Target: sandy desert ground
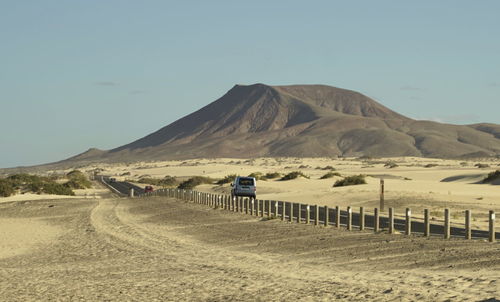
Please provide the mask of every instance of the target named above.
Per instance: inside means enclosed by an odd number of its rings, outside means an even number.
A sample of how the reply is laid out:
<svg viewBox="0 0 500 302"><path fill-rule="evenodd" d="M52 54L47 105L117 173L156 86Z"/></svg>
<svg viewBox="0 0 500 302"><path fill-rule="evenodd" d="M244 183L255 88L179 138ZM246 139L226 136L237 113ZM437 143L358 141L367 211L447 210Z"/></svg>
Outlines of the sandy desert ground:
<svg viewBox="0 0 500 302"><path fill-rule="evenodd" d="M143 199L118 198L96 183L95 189L77 192L77 197L56 199L47 195L34 198L16 196L0 200L0 300L14 301L288 301L481 301L500 298L500 244L476 240L426 238L416 235L411 237L292 224L275 220L268 220L159 197ZM476 226L484 228L486 215L481 216L482 211L500 208L500 186L494 185L472 184L497 167L498 162L490 161L490 169L477 169L472 161L466 166L457 161L397 158L398 168L386 169L383 163L368 163L355 160L309 159L265 159L249 160L221 159L147 163L132 165L105 165L103 173L119 177L136 179L142 175L161 177L168 175L188 178L197 175L220 177L234 173L303 171L312 178L287 181L258 181L259 198L332 205L373 207L378 204L378 177L385 177L387 204L401 210L409 206L413 209L431 208L437 216L445 206L458 213L467 208L474 209ZM315 168L333 165L342 175L369 174L367 185L339 188L331 188L335 179L318 180L326 172ZM209 192L227 192L228 186L203 185L198 189ZM438 164L435 168L423 168L430 162ZM455 220L460 224L461 218L459 214ZM454 181L441 182L445 177Z"/></svg>
<svg viewBox="0 0 500 302"><path fill-rule="evenodd" d="M457 239L446 241L437 238L407 237L399 235L376 234L286 223L276 220L264 220L242 214L210 209L205 206L181 202L165 198L123 199L104 196L100 199L64 199L0 203L0 281L0 295L4 301L281 301L330 301L335 299L349 301L478 301L500 297L500 245L480 241L467 242Z"/></svg>

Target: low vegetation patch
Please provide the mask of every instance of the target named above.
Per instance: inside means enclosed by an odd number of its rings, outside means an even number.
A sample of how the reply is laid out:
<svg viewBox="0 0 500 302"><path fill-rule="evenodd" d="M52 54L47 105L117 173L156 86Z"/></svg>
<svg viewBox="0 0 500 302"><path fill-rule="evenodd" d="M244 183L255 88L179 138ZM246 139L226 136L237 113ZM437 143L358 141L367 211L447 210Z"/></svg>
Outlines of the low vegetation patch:
<svg viewBox="0 0 500 302"><path fill-rule="evenodd" d="M281 174L277 172L269 172L271 173L267 173L263 176L267 179L273 179L281 177Z"/></svg>
<svg viewBox="0 0 500 302"><path fill-rule="evenodd" d="M334 183L333 187L337 187L355 185L366 184L365 175L360 175L349 176L344 178L344 179L339 180Z"/></svg>
<svg viewBox="0 0 500 302"><path fill-rule="evenodd" d="M229 183L230 183L238 176L235 174L230 174L219 180L218 180L216 184L221 185Z"/></svg>
<svg viewBox="0 0 500 302"><path fill-rule="evenodd" d="M15 191L10 181L5 179L0 179L0 197L8 197L12 195Z"/></svg>
<svg viewBox="0 0 500 302"><path fill-rule="evenodd" d="M63 184L56 182L57 178L26 174L24 173L11 175L6 178L0 180L0 196L7 197L12 195L19 191L25 193L47 194L66 195L75 195L72 189L73 186L84 186L88 180L83 173L79 174L72 171L66 175L70 180Z"/></svg>
<svg viewBox="0 0 500 302"><path fill-rule="evenodd" d="M42 193L58 195L66 195L73 196L75 195L71 188L65 184L61 184L53 182L49 182L51 183L45 183L42 188L41 191L36 193Z"/></svg>
<svg viewBox="0 0 500 302"><path fill-rule="evenodd" d="M169 187L174 187L178 185L179 184L178 180L174 177L168 175L161 179L160 178L144 177L143 177L138 180L139 183L145 184L149 184L154 186Z"/></svg>
<svg viewBox="0 0 500 302"><path fill-rule="evenodd" d="M341 174L337 172L329 172L320 177L320 179L327 179L337 176L341 176Z"/></svg>
<svg viewBox="0 0 500 302"><path fill-rule="evenodd" d="M385 163L384 167L390 168L394 168L399 167L397 166L399 165L394 162L390 161L386 163Z"/></svg>
<svg viewBox="0 0 500 302"><path fill-rule="evenodd" d="M249 174L248 177L252 177L256 179L257 180L264 180L263 177L263 173L259 172L256 172Z"/></svg>
<svg viewBox="0 0 500 302"><path fill-rule="evenodd" d="M328 166L322 167L316 167L316 169L321 170L329 170L333 171L336 170L333 166L329 165Z"/></svg>
<svg viewBox="0 0 500 302"><path fill-rule="evenodd" d="M436 167L439 165L437 164L428 164L423 167L425 168L431 168Z"/></svg>
<svg viewBox="0 0 500 302"><path fill-rule="evenodd" d="M283 181L295 179L299 177L303 177L309 179L310 177L306 175L299 171L293 171L295 172L291 172L282 177L280 180Z"/></svg>
<svg viewBox="0 0 500 302"><path fill-rule="evenodd" d="M92 184L89 179L88 179L84 173L78 170L74 170L66 174L66 176L69 180L65 184L65 186L71 189L84 189L91 188ZM64 194L62 195L66 195L68 194Z"/></svg>
<svg viewBox="0 0 500 302"><path fill-rule="evenodd" d="M500 170L496 170L496 171L489 173L487 177L484 178L482 182L485 183L489 183L498 180L500 180Z"/></svg>
<svg viewBox="0 0 500 302"><path fill-rule="evenodd" d="M491 167L487 164L478 163L474 165L476 166L475 167L482 169L483 168L487 168Z"/></svg>
<svg viewBox="0 0 500 302"><path fill-rule="evenodd" d="M214 183L214 179L207 177L199 176L195 176L179 184L178 188L181 189L193 189L197 186L203 184L212 184Z"/></svg>

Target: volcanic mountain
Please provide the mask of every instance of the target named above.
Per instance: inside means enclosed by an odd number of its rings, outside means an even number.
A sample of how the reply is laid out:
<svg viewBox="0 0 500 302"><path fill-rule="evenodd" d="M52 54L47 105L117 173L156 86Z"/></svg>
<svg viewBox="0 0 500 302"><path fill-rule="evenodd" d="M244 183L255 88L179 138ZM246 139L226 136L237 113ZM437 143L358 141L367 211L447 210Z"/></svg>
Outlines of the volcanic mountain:
<svg viewBox="0 0 500 302"><path fill-rule="evenodd" d="M318 157L329 156L412 156L435 157L490 156L500 154L500 125L482 124L463 126L416 120L406 117L357 92L323 85L270 86L262 84L247 85L236 85L219 99L153 133L131 143L108 151L91 150L68 160L75 161L127 161L221 157L239 157L244 158L270 156Z"/></svg>

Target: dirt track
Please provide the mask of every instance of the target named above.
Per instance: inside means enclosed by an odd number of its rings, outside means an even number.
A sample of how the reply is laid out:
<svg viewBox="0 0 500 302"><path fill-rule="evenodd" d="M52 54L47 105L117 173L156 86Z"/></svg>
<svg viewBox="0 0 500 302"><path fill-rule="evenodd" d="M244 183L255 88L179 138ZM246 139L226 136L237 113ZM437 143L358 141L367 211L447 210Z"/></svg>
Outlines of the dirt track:
<svg viewBox="0 0 500 302"><path fill-rule="evenodd" d="M154 301L262 301L277 300L328 301L336 299L355 301L479 301L492 298L500 299L500 245L476 241L429 239L355 231L351 232L326 228L284 223L277 220L262 221L257 218L163 198L133 199L104 199L60 200L4 203L0 205L0 221L24 221L28 227L29 223L45 224L56 231L15 255L0 257L0 297L4 300L72 300L127 301L131 300ZM0 231L0 238L7 240L6 234ZM9 245L4 242L0 249Z"/></svg>

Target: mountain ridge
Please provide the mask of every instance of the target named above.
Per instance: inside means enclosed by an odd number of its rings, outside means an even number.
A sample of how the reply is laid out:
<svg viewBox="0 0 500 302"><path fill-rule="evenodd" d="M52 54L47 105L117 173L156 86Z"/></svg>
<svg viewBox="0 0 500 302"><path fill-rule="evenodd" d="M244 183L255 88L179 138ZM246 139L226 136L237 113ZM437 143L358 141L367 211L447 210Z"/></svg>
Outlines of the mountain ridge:
<svg viewBox="0 0 500 302"><path fill-rule="evenodd" d="M290 156L299 157L371 156L378 157L411 156L447 158L469 157L475 155L500 156L500 125L494 124L454 125L428 121L415 120L398 113L359 92L323 85L304 85L270 86L259 83L251 85L236 85L218 99L152 133L130 143L107 151L93 149L58 163L77 162L130 162L135 161L227 157L237 158Z"/></svg>
<svg viewBox="0 0 500 302"><path fill-rule="evenodd" d="M155 159L206 157L305 156L413 156L436 157L458 157L476 153L492 155L500 154L500 126L493 124L482 124L466 126L443 124L430 121L418 121L395 112L372 99L358 92L324 85L304 85L270 86L259 83L251 85L236 85L219 99L141 139L109 151L105 157L120 157L134 159L134 154Z"/></svg>

